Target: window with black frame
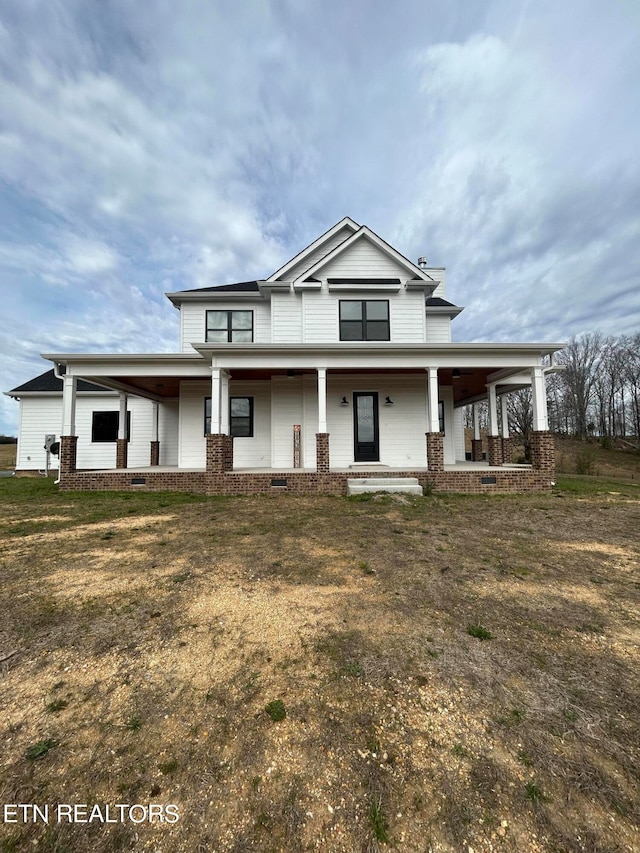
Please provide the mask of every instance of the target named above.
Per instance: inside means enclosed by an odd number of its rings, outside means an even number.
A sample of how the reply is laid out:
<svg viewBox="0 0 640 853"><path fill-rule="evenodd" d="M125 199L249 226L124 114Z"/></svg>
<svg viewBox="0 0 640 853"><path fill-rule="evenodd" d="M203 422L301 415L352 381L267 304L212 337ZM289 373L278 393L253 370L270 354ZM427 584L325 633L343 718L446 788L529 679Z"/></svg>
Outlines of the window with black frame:
<svg viewBox="0 0 640 853"><path fill-rule="evenodd" d="M253 310L207 310L206 315L206 332L205 341L210 342L253 342Z"/></svg>
<svg viewBox="0 0 640 853"><path fill-rule="evenodd" d="M231 397L229 401L230 411L230 435L236 437L253 437L254 431L254 401L252 397ZM211 397L206 397L204 411L204 433L208 435L211 431Z"/></svg>
<svg viewBox="0 0 640 853"><path fill-rule="evenodd" d="M340 341L390 341L389 306L389 300L340 300L339 307Z"/></svg>
<svg viewBox="0 0 640 853"><path fill-rule="evenodd" d="M92 426L91 439L92 443L101 443L114 442L118 439L119 423L119 410L112 410L108 411L92 411ZM127 411L127 440L130 440L130 435L131 413Z"/></svg>

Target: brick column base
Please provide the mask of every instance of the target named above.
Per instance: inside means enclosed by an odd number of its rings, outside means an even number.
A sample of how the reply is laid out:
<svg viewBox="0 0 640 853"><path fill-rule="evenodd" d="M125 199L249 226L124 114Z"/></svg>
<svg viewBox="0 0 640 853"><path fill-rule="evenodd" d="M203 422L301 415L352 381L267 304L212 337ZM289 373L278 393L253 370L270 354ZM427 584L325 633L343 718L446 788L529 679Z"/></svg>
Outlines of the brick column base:
<svg viewBox="0 0 640 853"><path fill-rule="evenodd" d="M219 433L219 434L206 434L206 468L207 472L222 473L233 469L233 437L228 435Z"/></svg>
<svg viewBox="0 0 640 853"><path fill-rule="evenodd" d="M432 433L426 433L427 459L427 465L429 472L444 472L444 433L440 432L434 432Z"/></svg>
<svg viewBox="0 0 640 853"><path fill-rule="evenodd" d="M77 446L78 436L61 436L60 443L59 471L61 475L73 473L77 470Z"/></svg>
<svg viewBox="0 0 640 853"><path fill-rule="evenodd" d="M329 474L330 466L329 433L316 433L316 462L317 472L320 474Z"/></svg>
<svg viewBox="0 0 640 853"><path fill-rule="evenodd" d="M499 436L487 436L488 446L488 461L490 466L499 466L503 463L502 448L502 438Z"/></svg>
<svg viewBox="0 0 640 853"><path fill-rule="evenodd" d="M514 453L513 442L511 438L502 437L502 455L503 463L507 464L511 464L513 461Z"/></svg>
<svg viewBox="0 0 640 853"><path fill-rule="evenodd" d="M550 479L555 479L555 443L553 434L548 431L535 431L530 433L530 447L531 461L533 468L543 470L549 475Z"/></svg>
<svg viewBox="0 0 640 853"><path fill-rule="evenodd" d="M160 441L150 441L150 466L159 466L160 450Z"/></svg>
<svg viewBox="0 0 640 853"><path fill-rule="evenodd" d="M478 462L483 460L483 444L482 439L471 439L471 455L472 461L478 461Z"/></svg>
<svg viewBox="0 0 640 853"><path fill-rule="evenodd" d="M119 469L127 467L128 455L128 439L117 439L116 444L116 460L115 467Z"/></svg>

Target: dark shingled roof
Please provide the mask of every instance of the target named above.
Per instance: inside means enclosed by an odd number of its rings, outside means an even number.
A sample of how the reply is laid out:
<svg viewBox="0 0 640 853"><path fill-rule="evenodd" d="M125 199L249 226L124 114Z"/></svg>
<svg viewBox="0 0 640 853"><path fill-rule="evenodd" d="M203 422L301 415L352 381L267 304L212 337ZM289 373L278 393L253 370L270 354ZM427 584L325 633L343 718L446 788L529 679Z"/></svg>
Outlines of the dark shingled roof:
<svg viewBox="0 0 640 853"><path fill-rule="evenodd" d="M257 281L249 281L222 285L191 289L183 291L179 291L182 293L199 292L228 292L239 291L258 292L259 289Z"/></svg>
<svg viewBox="0 0 640 853"><path fill-rule="evenodd" d="M8 394L16 394L28 392L62 392L63 388L63 382L54 376L54 368L44 373L11 390ZM88 381L82 379L78 379L77 386L77 391L97 391L112 390Z"/></svg>
<svg viewBox="0 0 640 853"><path fill-rule="evenodd" d="M426 307L459 307L439 297L431 297L426 300Z"/></svg>

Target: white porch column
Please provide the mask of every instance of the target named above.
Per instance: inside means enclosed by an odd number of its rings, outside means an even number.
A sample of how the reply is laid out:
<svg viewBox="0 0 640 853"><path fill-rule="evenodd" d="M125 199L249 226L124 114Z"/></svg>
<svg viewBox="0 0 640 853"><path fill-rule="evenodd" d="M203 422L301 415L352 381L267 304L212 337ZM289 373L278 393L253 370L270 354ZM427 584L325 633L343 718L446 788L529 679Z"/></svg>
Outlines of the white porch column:
<svg viewBox="0 0 640 853"><path fill-rule="evenodd" d="M220 404L221 390L221 369L216 367L212 367L211 409L211 434L219 434L221 430L221 408Z"/></svg>
<svg viewBox="0 0 640 853"><path fill-rule="evenodd" d="M432 433L436 433L440 431L439 422L438 397L438 370L434 367L427 368L428 375L427 380L428 421L428 432Z"/></svg>
<svg viewBox="0 0 640 853"><path fill-rule="evenodd" d="M151 441L156 442L159 440L159 403L155 400L152 405L151 439Z"/></svg>
<svg viewBox="0 0 640 853"><path fill-rule="evenodd" d="M230 411L229 388L229 373L225 370L221 370L221 433L228 435L230 431Z"/></svg>
<svg viewBox="0 0 640 853"><path fill-rule="evenodd" d="M127 430L127 394L120 391L119 398L119 411L118 434L118 439L128 439Z"/></svg>
<svg viewBox="0 0 640 853"><path fill-rule="evenodd" d="M479 405L476 403L472 404L474 440L480 440L480 416Z"/></svg>
<svg viewBox="0 0 640 853"><path fill-rule="evenodd" d="M491 436L499 436L498 422L496 389L495 384L490 384L487 386L488 390L489 427L488 434Z"/></svg>
<svg viewBox="0 0 640 853"><path fill-rule="evenodd" d="M68 436L76 435L76 425L75 423L76 409L77 377L69 375L63 375L63 408L62 431L61 435Z"/></svg>
<svg viewBox="0 0 640 853"><path fill-rule="evenodd" d="M546 388L544 369L541 365L531 368L531 379L533 410L533 431L548 431L549 427L548 422Z"/></svg>
<svg viewBox="0 0 640 853"><path fill-rule="evenodd" d="M326 368L318 368L317 372L318 392L318 424L317 433L327 433L327 372Z"/></svg>
<svg viewBox="0 0 640 853"><path fill-rule="evenodd" d="M507 439L509 438L508 405L508 398L507 394L502 394L500 399L501 403L501 430L502 438Z"/></svg>

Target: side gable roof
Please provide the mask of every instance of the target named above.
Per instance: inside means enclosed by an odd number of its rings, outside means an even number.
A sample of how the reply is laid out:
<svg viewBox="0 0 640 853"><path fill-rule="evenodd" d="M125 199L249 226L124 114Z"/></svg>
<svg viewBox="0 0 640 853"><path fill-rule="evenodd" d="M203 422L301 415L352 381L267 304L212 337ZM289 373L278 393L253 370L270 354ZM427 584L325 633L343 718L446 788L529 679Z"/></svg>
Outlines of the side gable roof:
<svg viewBox="0 0 640 853"><path fill-rule="evenodd" d="M16 395L18 396L23 393L50 392L58 392L62 393L63 387L62 381L55 376L54 369L52 369L5 393L11 396ZM113 390L82 379L78 379L77 386L77 391L88 391L101 392Z"/></svg>
<svg viewBox="0 0 640 853"><path fill-rule="evenodd" d="M414 279L435 283L434 279L418 266L412 262L367 227L363 225L351 236L318 261L304 273L304 277L313 276L360 240L367 240L399 265L407 270L407 275ZM300 280L303 276L296 280Z"/></svg>

